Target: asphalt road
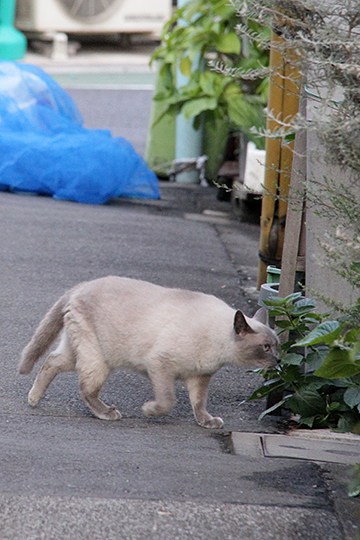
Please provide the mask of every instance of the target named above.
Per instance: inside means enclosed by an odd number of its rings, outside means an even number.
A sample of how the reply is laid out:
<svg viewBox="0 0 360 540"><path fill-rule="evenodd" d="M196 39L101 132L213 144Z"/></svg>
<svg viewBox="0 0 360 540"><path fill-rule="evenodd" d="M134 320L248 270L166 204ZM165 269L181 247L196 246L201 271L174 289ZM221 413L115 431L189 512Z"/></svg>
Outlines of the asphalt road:
<svg viewBox="0 0 360 540"><path fill-rule="evenodd" d="M261 430L267 427L257 422L261 404L242 406L241 402L256 382L245 370L227 368L218 373L212 384L209 410L224 417L226 430L211 432L195 426L184 389L179 384L177 405L172 414L161 420L148 420L141 415L141 405L152 394L148 382L139 376L120 372L110 378L103 394L104 399L119 406L125 418L114 423L95 420L80 400L75 374L58 376L39 406L32 410L25 399L33 377L17 376L17 359L40 317L64 289L80 281L108 274L115 274L146 279L159 283L211 292L245 309L250 306L241 288L246 285L239 277L227 241L237 226L195 221L171 206L180 198L167 192L159 205L119 203L100 207L53 201L48 198L0 194L2 265L2 338L1 342L2 376L0 381L1 425L0 451L2 467L0 480L1 540L51 538L94 539L204 538L217 540L220 535L227 539L300 538L338 540L343 536L331 507L322 469L314 464L281 459L273 460L235 456L228 452L226 434L231 430ZM254 241L251 227L245 235L244 243Z"/></svg>
<svg viewBox="0 0 360 540"><path fill-rule="evenodd" d="M152 90L139 88L135 90L126 87L121 89L111 89L101 90L92 88L88 89L84 88L69 88L68 91L75 101L84 119L86 127L94 129L109 129L114 136L120 136L125 138L131 142L135 149L140 155L144 155L145 151L145 147L149 125L149 119L152 95Z"/></svg>

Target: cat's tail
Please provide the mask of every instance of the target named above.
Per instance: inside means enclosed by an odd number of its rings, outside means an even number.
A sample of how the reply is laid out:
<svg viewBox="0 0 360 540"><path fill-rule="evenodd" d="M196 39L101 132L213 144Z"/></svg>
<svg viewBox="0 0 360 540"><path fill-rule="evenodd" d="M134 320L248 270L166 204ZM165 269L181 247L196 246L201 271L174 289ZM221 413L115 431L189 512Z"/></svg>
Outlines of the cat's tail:
<svg viewBox="0 0 360 540"><path fill-rule="evenodd" d="M64 308L69 298L69 294L65 294L51 307L40 323L28 345L23 350L21 356L19 367L19 374L26 374L30 373L34 365L47 350L59 334L63 327Z"/></svg>

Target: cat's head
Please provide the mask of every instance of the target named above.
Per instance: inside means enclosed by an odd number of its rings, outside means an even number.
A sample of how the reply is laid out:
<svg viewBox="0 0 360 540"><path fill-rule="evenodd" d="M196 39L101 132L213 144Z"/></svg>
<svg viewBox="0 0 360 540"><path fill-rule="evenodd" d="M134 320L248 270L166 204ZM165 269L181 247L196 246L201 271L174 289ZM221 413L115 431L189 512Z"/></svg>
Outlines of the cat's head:
<svg viewBox="0 0 360 540"><path fill-rule="evenodd" d="M248 365L265 368L274 367L278 361L278 349L279 341L277 336L273 330L268 326L268 311L264 308L260 308L252 318L245 316L242 311L236 311L234 319L234 325L235 337L239 352L238 363Z"/></svg>

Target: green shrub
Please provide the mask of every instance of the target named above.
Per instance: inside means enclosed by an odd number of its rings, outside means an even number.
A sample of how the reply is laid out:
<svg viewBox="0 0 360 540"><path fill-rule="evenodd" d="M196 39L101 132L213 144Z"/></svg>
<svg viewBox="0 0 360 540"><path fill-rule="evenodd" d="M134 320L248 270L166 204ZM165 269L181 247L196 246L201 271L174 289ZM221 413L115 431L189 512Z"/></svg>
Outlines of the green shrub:
<svg viewBox="0 0 360 540"><path fill-rule="evenodd" d="M352 312L339 319L327 320L325 315L316 314L313 300L301 297L301 293L295 293L285 298L275 298L267 302L270 315L275 318L277 332L285 337L281 346L280 364L270 371L255 370L263 375L264 383L251 394L250 400L262 398L276 391L282 394L282 398L274 405L262 413L261 417L277 409L282 408L291 412L298 424L312 428L332 428L342 431L356 431L360 423L360 328L357 317ZM357 315L360 311L360 301L353 310Z"/></svg>

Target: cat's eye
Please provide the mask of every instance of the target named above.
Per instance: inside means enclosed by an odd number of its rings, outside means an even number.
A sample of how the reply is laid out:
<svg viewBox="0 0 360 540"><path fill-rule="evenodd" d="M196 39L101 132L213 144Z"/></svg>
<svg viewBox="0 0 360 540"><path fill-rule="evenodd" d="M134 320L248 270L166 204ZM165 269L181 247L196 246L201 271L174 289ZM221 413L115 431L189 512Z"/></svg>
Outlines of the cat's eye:
<svg viewBox="0 0 360 540"><path fill-rule="evenodd" d="M263 345L264 351L266 352L270 352L271 348L271 345L267 343Z"/></svg>

